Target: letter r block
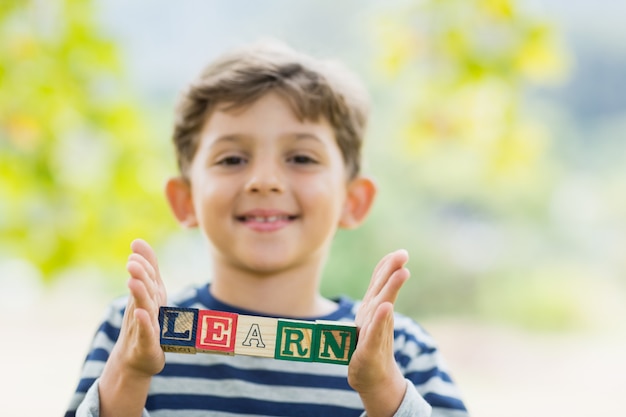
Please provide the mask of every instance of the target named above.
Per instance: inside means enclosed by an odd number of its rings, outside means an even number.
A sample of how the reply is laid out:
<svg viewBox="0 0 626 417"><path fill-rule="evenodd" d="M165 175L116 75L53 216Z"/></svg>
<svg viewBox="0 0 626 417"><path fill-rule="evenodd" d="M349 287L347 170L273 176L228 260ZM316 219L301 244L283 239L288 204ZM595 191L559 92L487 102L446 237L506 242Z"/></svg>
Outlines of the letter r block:
<svg viewBox="0 0 626 417"><path fill-rule="evenodd" d="M314 361L319 362L342 364L348 365L356 346L357 336L357 329L356 325L352 323L333 321L320 321L316 321L316 345Z"/></svg>
<svg viewBox="0 0 626 417"><path fill-rule="evenodd" d="M190 353L196 353L196 332L198 317L198 309L175 307L160 307L159 312L160 338L160 343L163 350L167 352Z"/></svg>
<svg viewBox="0 0 626 417"><path fill-rule="evenodd" d="M278 319L276 343L275 358L294 361L313 361L315 354L315 323L306 321L294 320Z"/></svg>
<svg viewBox="0 0 626 417"><path fill-rule="evenodd" d="M195 346L198 352L220 353L234 356L238 314L211 310L200 310L198 317L198 327Z"/></svg>

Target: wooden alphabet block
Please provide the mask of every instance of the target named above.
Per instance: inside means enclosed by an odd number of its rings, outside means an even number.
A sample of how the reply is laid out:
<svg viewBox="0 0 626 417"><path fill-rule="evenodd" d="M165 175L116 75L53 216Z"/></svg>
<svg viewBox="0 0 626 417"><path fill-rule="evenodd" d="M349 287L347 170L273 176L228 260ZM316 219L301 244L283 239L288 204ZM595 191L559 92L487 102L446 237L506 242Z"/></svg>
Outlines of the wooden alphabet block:
<svg viewBox="0 0 626 417"><path fill-rule="evenodd" d="M348 364L356 347L357 335L357 328L355 324L343 322L318 320L316 323L316 343L314 361L319 362L342 364Z"/></svg>
<svg viewBox="0 0 626 417"><path fill-rule="evenodd" d="M211 310L200 310L198 317L198 326L195 347L198 352L219 353L230 355L234 355L235 351L235 343L238 314Z"/></svg>
<svg viewBox="0 0 626 417"><path fill-rule="evenodd" d="M232 355L238 354L294 361L321 362L348 365L357 344L357 329L354 323L318 320L317 322L244 315L219 311L176 307L161 307L159 311L160 341L163 350L167 352L190 353L202 352Z"/></svg>
<svg viewBox="0 0 626 417"><path fill-rule="evenodd" d="M237 322L237 327L235 347L235 354L273 358L275 353L278 319L265 317L244 315L239 315Z"/></svg>
<svg viewBox="0 0 626 417"><path fill-rule="evenodd" d="M160 307L159 313L160 335L160 343L163 350L167 352L190 353L196 353L196 331L198 319L198 309L174 307Z"/></svg>
<svg viewBox="0 0 626 417"><path fill-rule="evenodd" d="M295 361L313 361L315 345L315 323L308 321L278 319L275 355L275 359L281 359Z"/></svg>

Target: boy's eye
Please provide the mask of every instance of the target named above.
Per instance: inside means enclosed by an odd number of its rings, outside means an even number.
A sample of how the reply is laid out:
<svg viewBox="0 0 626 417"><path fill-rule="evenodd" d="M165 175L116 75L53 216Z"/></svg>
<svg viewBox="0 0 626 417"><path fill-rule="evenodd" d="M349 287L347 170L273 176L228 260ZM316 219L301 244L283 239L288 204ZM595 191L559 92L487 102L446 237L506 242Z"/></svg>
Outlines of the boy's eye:
<svg viewBox="0 0 626 417"><path fill-rule="evenodd" d="M238 165L245 163L245 159L243 157L237 156L228 156L219 160L217 163L219 165L233 166Z"/></svg>
<svg viewBox="0 0 626 417"><path fill-rule="evenodd" d="M292 162L298 164L312 164L316 163L316 160L306 155L296 155L289 158L289 162Z"/></svg>

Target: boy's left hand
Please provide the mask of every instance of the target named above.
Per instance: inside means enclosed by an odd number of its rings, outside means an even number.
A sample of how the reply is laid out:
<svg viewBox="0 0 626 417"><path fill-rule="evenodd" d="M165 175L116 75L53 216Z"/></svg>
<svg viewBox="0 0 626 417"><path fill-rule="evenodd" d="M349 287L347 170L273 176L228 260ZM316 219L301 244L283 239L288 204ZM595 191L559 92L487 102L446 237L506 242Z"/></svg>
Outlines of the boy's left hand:
<svg viewBox="0 0 626 417"><path fill-rule="evenodd" d="M404 266L408 260L408 253L404 250L398 250L387 255L380 261L374 270L370 284L357 313L355 321L359 332L359 339L348 368L348 381L351 387L359 393L369 416L392 416L402 401L406 388L405 379L395 361L393 348L394 336L394 304L400 289L411 274Z"/></svg>

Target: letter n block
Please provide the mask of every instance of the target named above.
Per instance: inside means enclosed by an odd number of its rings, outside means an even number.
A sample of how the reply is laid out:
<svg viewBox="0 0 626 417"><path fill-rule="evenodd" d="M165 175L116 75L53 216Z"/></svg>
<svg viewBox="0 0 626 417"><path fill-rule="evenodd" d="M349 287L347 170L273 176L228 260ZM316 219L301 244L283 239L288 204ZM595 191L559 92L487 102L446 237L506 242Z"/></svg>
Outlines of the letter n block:
<svg viewBox="0 0 626 417"><path fill-rule="evenodd" d="M167 352L190 353L196 353L196 329L198 317L198 309L175 307L160 307L159 314L160 336L160 343L163 350Z"/></svg>
<svg viewBox="0 0 626 417"><path fill-rule="evenodd" d="M195 347L198 352L219 353L230 355L234 354L238 314L211 310L200 310L198 317L198 325L196 342Z"/></svg>
<svg viewBox="0 0 626 417"><path fill-rule="evenodd" d="M312 362L315 355L315 323L311 322L296 320L278 319L275 356L273 356L277 359Z"/></svg>
<svg viewBox="0 0 626 417"><path fill-rule="evenodd" d="M316 345L314 361L339 364L348 364L356 347L357 335L357 328L355 324L351 323L332 321L320 321L316 321Z"/></svg>
<svg viewBox="0 0 626 417"><path fill-rule="evenodd" d="M244 355L274 358L275 354L276 340L278 319L274 318L244 315L239 315L237 323L237 329L235 347L235 355Z"/></svg>

